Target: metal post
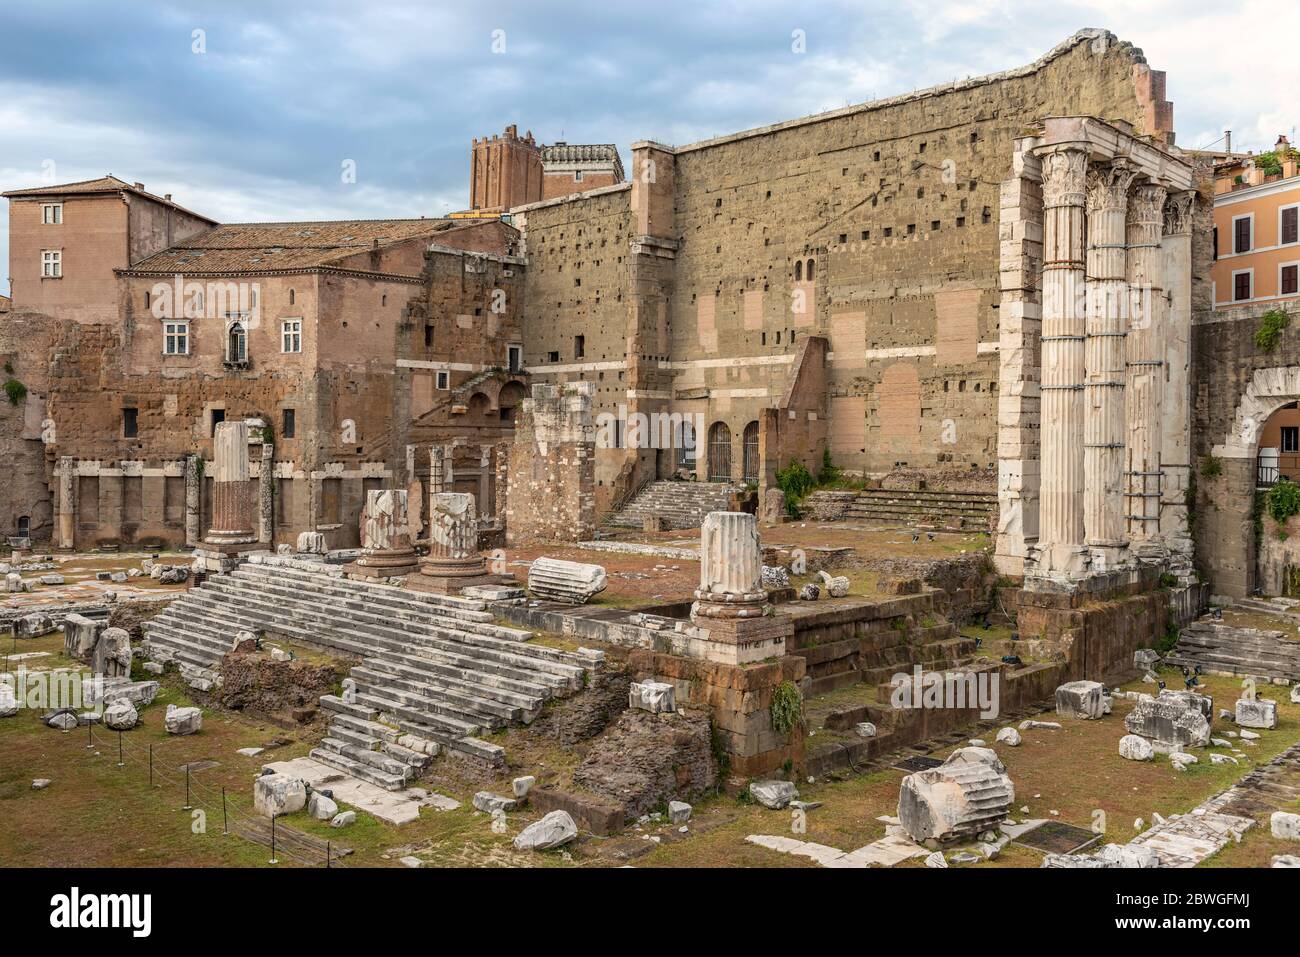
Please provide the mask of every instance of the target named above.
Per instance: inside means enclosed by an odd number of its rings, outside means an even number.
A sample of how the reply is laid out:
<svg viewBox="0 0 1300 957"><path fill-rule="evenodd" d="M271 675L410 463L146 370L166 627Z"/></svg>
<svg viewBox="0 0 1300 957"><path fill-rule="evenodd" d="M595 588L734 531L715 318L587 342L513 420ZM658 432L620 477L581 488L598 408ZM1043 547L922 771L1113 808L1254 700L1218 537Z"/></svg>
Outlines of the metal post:
<svg viewBox="0 0 1300 957"><path fill-rule="evenodd" d="M149 746L149 780L150 788L154 787L153 779L154 775L153 746L152 742Z"/></svg>
<svg viewBox="0 0 1300 957"><path fill-rule="evenodd" d="M271 858L268 863L273 865L278 863L275 855L276 845L276 815L273 814L271 818Z"/></svg>
<svg viewBox="0 0 1300 957"><path fill-rule="evenodd" d="M330 859L331 857L331 841L327 839L327 846L325 863L326 869L330 869L331 863Z"/></svg>
<svg viewBox="0 0 1300 957"><path fill-rule="evenodd" d="M94 748L93 739L93 724L87 716L87 722L86 722L88 734L88 742L86 746L88 750Z"/></svg>
<svg viewBox="0 0 1300 957"><path fill-rule="evenodd" d="M124 767L123 754L123 737L122 739L123 732L119 729L119 761L117 765L119 767Z"/></svg>
<svg viewBox="0 0 1300 957"><path fill-rule="evenodd" d="M185 804L182 809L187 811L192 809L190 801L190 765L188 761L185 765L185 777L186 793Z"/></svg>
<svg viewBox="0 0 1300 957"><path fill-rule="evenodd" d="M222 794L223 829L223 835L229 835L227 816L226 789L224 785L221 790Z"/></svg>

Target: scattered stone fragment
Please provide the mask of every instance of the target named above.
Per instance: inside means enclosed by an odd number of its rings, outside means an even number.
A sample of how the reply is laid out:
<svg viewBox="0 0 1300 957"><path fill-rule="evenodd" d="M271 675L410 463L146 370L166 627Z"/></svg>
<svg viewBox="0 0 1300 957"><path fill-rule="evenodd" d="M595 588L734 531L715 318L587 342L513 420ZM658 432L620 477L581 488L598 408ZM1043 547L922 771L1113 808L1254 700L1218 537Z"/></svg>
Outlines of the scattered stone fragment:
<svg viewBox="0 0 1300 957"><path fill-rule="evenodd" d="M771 780L752 782L749 786L750 795L759 803L765 807L777 810L785 808L791 801L799 796L795 785L789 781Z"/></svg>
<svg viewBox="0 0 1300 957"><path fill-rule="evenodd" d="M405 856L400 858L400 863L409 868L424 868L424 863L420 858L413 856Z"/></svg>
<svg viewBox="0 0 1300 957"><path fill-rule="evenodd" d="M967 747L955 750L941 766L909 774L901 782L898 809L898 816L909 836L916 842L935 840L942 842L964 837L972 837L1000 824L1007 817L1014 798L1014 787L1001 761L990 748Z"/></svg>
<svg viewBox="0 0 1300 957"><path fill-rule="evenodd" d="M301 811L306 805L307 801L306 786L302 780L287 774L274 773L257 776L254 785L254 809L268 818Z"/></svg>
<svg viewBox="0 0 1300 957"><path fill-rule="evenodd" d="M32 781L31 786L33 790L42 790L48 787L52 783L51 779L37 778Z"/></svg>
<svg viewBox="0 0 1300 957"><path fill-rule="evenodd" d="M1154 670L1161 660L1160 654L1154 649L1147 648L1145 649L1139 649L1134 652L1133 661L1134 667L1140 670L1146 671L1150 671Z"/></svg>
<svg viewBox="0 0 1300 957"><path fill-rule="evenodd" d="M537 781L534 775L516 777L512 782L512 791L516 799L523 800Z"/></svg>
<svg viewBox="0 0 1300 957"><path fill-rule="evenodd" d="M876 737L877 733L877 729L873 722L860 722L855 724L854 728L855 732L859 737L866 738Z"/></svg>
<svg viewBox="0 0 1300 957"><path fill-rule="evenodd" d="M1121 757L1136 761L1149 761L1154 759L1154 747L1147 739L1135 734L1126 734L1119 740L1119 753Z"/></svg>
<svg viewBox="0 0 1300 957"><path fill-rule="evenodd" d="M331 798L317 791L313 791L308 801L308 811L311 817L318 820L331 820L340 812L337 803Z"/></svg>
<svg viewBox="0 0 1300 957"><path fill-rule="evenodd" d="M677 801L670 801L668 807L668 811L669 821L673 824L684 824L690 820L693 809L691 805L685 802Z"/></svg>
<svg viewBox="0 0 1300 957"><path fill-rule="evenodd" d="M256 756L264 751L264 748L258 747L249 747L237 749L237 753L244 756L251 757Z"/></svg>
<svg viewBox="0 0 1300 957"><path fill-rule="evenodd" d="M477 810L490 814L496 811L509 812L515 811L519 804L518 800L509 798L486 791L480 791L475 794L472 801L473 805Z"/></svg>
<svg viewBox="0 0 1300 957"><path fill-rule="evenodd" d="M354 811L348 810L338 814L330 821L331 827L340 828L350 825L356 821L356 815Z"/></svg>
<svg viewBox="0 0 1300 957"><path fill-rule="evenodd" d="M986 742L982 739L974 738L969 740L968 745L974 747L986 747Z"/></svg>
<svg viewBox="0 0 1300 957"><path fill-rule="evenodd" d="M1055 693L1056 712L1060 715L1088 720L1100 718L1105 714L1104 687L1100 682L1081 680L1066 683L1057 687Z"/></svg>
<svg viewBox="0 0 1300 957"><path fill-rule="evenodd" d="M539 820L528 826L515 837L512 845L518 850L532 850L541 851L560 846L577 838L577 827L571 816L566 811L557 810L549 813Z"/></svg>
<svg viewBox="0 0 1300 957"><path fill-rule="evenodd" d="M0 684L0 718L14 716L18 711L20 706L12 687L8 684Z"/></svg>
<svg viewBox="0 0 1300 957"><path fill-rule="evenodd" d="M800 588L799 595L800 600L809 601L817 601L820 595L820 589L815 584L807 583Z"/></svg>
<svg viewBox="0 0 1300 957"><path fill-rule="evenodd" d="M166 731L171 734L180 735L186 735L195 733L202 729L202 711L196 707L181 707L174 704L169 704L165 715L164 724Z"/></svg>
<svg viewBox="0 0 1300 957"><path fill-rule="evenodd" d="M1239 733L1240 738L1247 742L1257 740L1261 737L1259 734L1248 730L1244 730Z"/></svg>
<svg viewBox="0 0 1300 957"><path fill-rule="evenodd" d="M934 852L927 856L924 862L926 867L935 868L947 868L949 865L943 853L939 852Z"/></svg>
<svg viewBox="0 0 1300 957"><path fill-rule="evenodd" d="M60 730L67 731L74 729L78 726L78 720L76 714L69 711L61 711L48 718L46 722L49 727Z"/></svg>
<svg viewBox="0 0 1300 957"><path fill-rule="evenodd" d="M64 576L56 573L53 573L40 576L39 580L41 585L48 586L60 586L65 584Z"/></svg>
<svg viewBox="0 0 1300 957"><path fill-rule="evenodd" d="M1257 698L1253 699L1240 698L1235 703L1235 723L1240 727L1267 729L1277 728L1277 702L1270 699Z"/></svg>
<svg viewBox="0 0 1300 957"><path fill-rule="evenodd" d="M1300 867L1300 856L1290 855L1274 855L1271 861L1271 867L1276 868L1282 867L1286 868L1295 867Z"/></svg>
<svg viewBox="0 0 1300 957"><path fill-rule="evenodd" d="M1059 722L1042 721L1030 719L1026 719L1020 723L1019 730L1035 729L1048 730L1060 730L1062 726Z"/></svg>
<svg viewBox="0 0 1300 957"><path fill-rule="evenodd" d="M57 629L53 619L50 615L42 613L32 613L15 619L12 623L12 634L15 639L32 638L40 637L52 633Z"/></svg>
<svg viewBox="0 0 1300 957"><path fill-rule="evenodd" d="M535 599L578 605L585 604L591 597L607 588L607 576L604 567L597 565L540 557L530 565L528 579L528 594Z"/></svg>
<svg viewBox="0 0 1300 957"><path fill-rule="evenodd" d="M783 566L771 566L763 565L761 573L761 580L764 587L769 588L788 588L791 584L788 570Z"/></svg>
<svg viewBox="0 0 1300 957"><path fill-rule="evenodd" d="M665 682L646 681L648 682L633 682L629 687L629 708L643 710L652 713L668 713L676 711L675 698L675 686Z"/></svg>
<svg viewBox="0 0 1300 957"><path fill-rule="evenodd" d="M1208 718L1192 699L1203 697L1198 695L1188 697L1178 696L1162 697L1156 698L1143 696L1125 717L1125 727L1129 732L1152 740L1164 750L1184 750L1189 747L1203 747L1209 742L1210 728Z"/></svg>
<svg viewBox="0 0 1300 957"><path fill-rule="evenodd" d="M1280 811L1275 811L1270 818L1270 826L1272 837L1288 840L1300 840L1300 814Z"/></svg>
<svg viewBox="0 0 1300 957"><path fill-rule="evenodd" d="M1020 745L1022 739L1018 730L1010 725L999 730L996 736L995 742L1005 744L1011 747L1015 747Z"/></svg>
<svg viewBox="0 0 1300 957"><path fill-rule="evenodd" d="M829 597L844 597L848 594L850 585L848 577L842 576L833 576L824 570L818 573L821 580L825 587Z"/></svg>
<svg viewBox="0 0 1300 957"><path fill-rule="evenodd" d="M108 704L103 713L103 721L106 727L113 730L123 731L133 729L138 722L139 718L138 712L130 700L123 698L119 698Z"/></svg>

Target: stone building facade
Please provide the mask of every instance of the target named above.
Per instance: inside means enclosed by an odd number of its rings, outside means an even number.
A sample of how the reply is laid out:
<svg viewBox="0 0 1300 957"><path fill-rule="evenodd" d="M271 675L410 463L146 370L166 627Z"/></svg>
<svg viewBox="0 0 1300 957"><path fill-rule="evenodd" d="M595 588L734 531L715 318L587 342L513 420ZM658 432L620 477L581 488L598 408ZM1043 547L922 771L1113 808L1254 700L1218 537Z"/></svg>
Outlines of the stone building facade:
<svg viewBox="0 0 1300 957"><path fill-rule="evenodd" d="M836 466L875 477L897 469L970 469L994 488L1001 461L1018 452L1003 448L998 416L1011 414L1022 396L1004 388L1004 350L1028 348L1027 361L1037 363L1037 341L1009 342L1019 321L1005 316L1003 243L1024 239L1003 216L1003 184L1013 175L1018 139L1053 116L1094 116L1117 120L1154 142L1172 139L1172 107L1164 98L1164 75L1149 68L1139 50L1103 31L1082 31L1027 67L683 146L635 143L630 182L511 210L528 264L524 323L526 363L535 380L594 382L596 415L657 414L699 424L693 450L597 448L596 481L601 508L617 503L646 481L687 464L702 479L762 484L795 459L817 472L827 452ZM1036 411L1025 401L1023 428L1036 429Z"/></svg>

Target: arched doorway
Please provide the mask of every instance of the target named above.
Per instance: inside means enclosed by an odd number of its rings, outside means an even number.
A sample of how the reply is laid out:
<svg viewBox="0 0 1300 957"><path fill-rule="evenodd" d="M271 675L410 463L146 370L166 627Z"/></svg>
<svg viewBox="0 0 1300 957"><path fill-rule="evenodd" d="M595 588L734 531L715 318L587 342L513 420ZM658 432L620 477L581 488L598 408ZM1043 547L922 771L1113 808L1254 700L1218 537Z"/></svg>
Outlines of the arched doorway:
<svg viewBox="0 0 1300 957"><path fill-rule="evenodd" d="M498 395L498 402L499 416L502 423L513 425L520 404L526 396L527 392L523 384L515 380L511 380L503 385Z"/></svg>
<svg viewBox="0 0 1300 957"><path fill-rule="evenodd" d="M708 476L710 482L730 482L732 477L731 432L726 423L718 421L710 427L708 441Z"/></svg>
<svg viewBox="0 0 1300 957"><path fill-rule="evenodd" d="M759 459L759 422L752 421L745 426L743 434L743 481L747 483L758 483L760 466Z"/></svg>

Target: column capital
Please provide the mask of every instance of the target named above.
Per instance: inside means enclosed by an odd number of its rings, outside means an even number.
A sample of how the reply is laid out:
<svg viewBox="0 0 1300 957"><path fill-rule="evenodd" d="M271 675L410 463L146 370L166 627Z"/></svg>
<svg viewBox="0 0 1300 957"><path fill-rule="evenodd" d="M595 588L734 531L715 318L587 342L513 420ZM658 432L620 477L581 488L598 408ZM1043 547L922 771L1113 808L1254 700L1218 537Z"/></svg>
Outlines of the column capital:
<svg viewBox="0 0 1300 957"><path fill-rule="evenodd" d="M1167 188L1156 183L1144 183L1137 186L1128 194L1128 217L1130 225L1143 225L1160 226L1163 222Z"/></svg>
<svg viewBox="0 0 1300 957"><path fill-rule="evenodd" d="M1053 148L1041 155L1044 207L1066 206L1083 206L1085 198L1087 165L1087 154L1078 148Z"/></svg>
<svg viewBox="0 0 1300 957"><path fill-rule="evenodd" d="M1163 230L1165 235L1187 235L1191 232L1197 194L1195 190L1184 190L1168 193L1163 209L1164 219Z"/></svg>
<svg viewBox="0 0 1300 957"><path fill-rule="evenodd" d="M1116 160L1108 163L1089 167L1087 174L1087 205L1090 215L1096 211L1110 210L1115 211L1126 211L1129 203L1128 195L1130 188L1140 172L1137 167L1124 160Z"/></svg>

